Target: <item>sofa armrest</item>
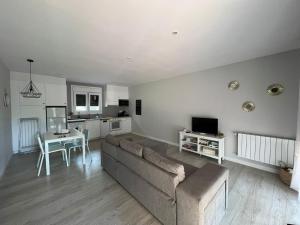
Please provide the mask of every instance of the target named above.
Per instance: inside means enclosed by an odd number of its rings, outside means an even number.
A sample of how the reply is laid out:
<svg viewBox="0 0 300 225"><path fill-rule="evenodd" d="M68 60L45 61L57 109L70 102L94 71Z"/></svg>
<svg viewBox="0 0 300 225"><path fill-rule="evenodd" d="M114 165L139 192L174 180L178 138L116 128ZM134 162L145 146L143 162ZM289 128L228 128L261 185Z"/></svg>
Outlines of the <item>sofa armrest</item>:
<svg viewBox="0 0 300 225"><path fill-rule="evenodd" d="M228 194L228 182L229 170L224 167L209 163L203 167L197 170L183 181L181 184L179 184L176 190L177 214L177 225L206 225L204 221L207 221L208 216L205 215L208 208L213 208L207 206L214 205L214 210L219 207L216 204L220 205L221 204L225 213L225 208L227 208ZM219 198L218 195L223 195L223 198ZM215 217L216 215L211 216Z"/></svg>

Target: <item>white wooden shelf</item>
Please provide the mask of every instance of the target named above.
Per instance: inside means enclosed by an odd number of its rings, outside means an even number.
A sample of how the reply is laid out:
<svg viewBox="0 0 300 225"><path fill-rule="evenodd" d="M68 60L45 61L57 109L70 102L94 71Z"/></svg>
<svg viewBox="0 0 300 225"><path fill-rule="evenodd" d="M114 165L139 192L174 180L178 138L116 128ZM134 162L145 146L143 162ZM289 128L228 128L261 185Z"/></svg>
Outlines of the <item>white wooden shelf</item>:
<svg viewBox="0 0 300 225"><path fill-rule="evenodd" d="M180 138L180 142L179 151L181 152L182 150L194 153L208 157L215 159L217 159L219 164L221 164L222 160L223 158L224 160L224 137L215 136L211 135L206 135L194 133L188 133L180 130L179 134ZM209 149L213 151L214 151L215 155L204 152L205 148ZM198 147L194 150L193 150L183 146L188 145L196 146ZM207 141L209 145L207 145L200 143L200 139L202 141ZM210 143L214 142L216 145L215 147L209 146ZM189 138L195 140L196 140L196 142L192 141L188 141Z"/></svg>
<svg viewBox="0 0 300 225"><path fill-rule="evenodd" d="M197 143L195 142L191 142L184 140L181 141L186 144L190 144L197 145Z"/></svg>

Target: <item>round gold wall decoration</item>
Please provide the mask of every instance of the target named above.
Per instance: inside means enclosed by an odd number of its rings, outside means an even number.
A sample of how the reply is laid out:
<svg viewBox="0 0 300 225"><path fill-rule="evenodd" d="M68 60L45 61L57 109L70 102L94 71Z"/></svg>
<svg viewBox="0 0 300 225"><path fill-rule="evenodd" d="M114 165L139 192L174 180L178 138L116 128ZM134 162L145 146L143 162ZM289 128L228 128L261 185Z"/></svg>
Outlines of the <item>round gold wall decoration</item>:
<svg viewBox="0 0 300 225"><path fill-rule="evenodd" d="M228 88L228 89L233 90L237 90L239 88L240 84L237 80L235 80L230 82L229 81Z"/></svg>
<svg viewBox="0 0 300 225"><path fill-rule="evenodd" d="M248 112L250 112L254 110L255 108L255 104L251 101L247 101L243 103L242 107L243 111Z"/></svg>
<svg viewBox="0 0 300 225"><path fill-rule="evenodd" d="M267 89L267 94L271 95L272 96L281 95L279 94L283 93L284 89L284 86L280 84L274 84L270 85Z"/></svg>

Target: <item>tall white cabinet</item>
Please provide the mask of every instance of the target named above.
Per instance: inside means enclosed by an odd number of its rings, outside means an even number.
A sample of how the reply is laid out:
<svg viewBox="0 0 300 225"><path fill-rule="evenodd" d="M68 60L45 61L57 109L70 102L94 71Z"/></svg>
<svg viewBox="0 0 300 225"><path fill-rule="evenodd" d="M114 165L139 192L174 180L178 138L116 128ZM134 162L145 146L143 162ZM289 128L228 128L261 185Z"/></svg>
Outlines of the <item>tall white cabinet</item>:
<svg viewBox="0 0 300 225"><path fill-rule="evenodd" d="M10 77L11 92L10 96L11 100L11 116L12 130L12 141L13 149L14 153L18 153L19 125L20 118L28 118L35 117L39 118L39 125L41 132L46 131L46 121L45 119L46 115L45 106L66 106L67 100L67 96L66 79L42 75L32 74L32 79L34 83L42 94L41 98L23 98L20 94L20 92L25 86L29 81L29 74L27 73L11 72Z"/></svg>
<svg viewBox="0 0 300 225"><path fill-rule="evenodd" d="M62 83L58 82L59 83L46 83L44 84L45 88L45 104L48 106L67 106L67 96L66 85L65 81L62 80Z"/></svg>

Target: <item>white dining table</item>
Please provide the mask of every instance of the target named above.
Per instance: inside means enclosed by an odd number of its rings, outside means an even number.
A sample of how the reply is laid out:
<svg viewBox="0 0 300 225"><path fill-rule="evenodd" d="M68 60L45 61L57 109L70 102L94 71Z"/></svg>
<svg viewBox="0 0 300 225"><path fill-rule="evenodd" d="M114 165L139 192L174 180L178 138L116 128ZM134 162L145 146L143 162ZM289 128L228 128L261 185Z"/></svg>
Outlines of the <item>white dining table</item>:
<svg viewBox="0 0 300 225"><path fill-rule="evenodd" d="M72 141L77 139L81 139L82 141L82 162L84 166L86 164L85 153L85 137L83 133L75 129L71 129L69 134L61 134L57 135L52 132L47 132L43 135L45 146L45 150L46 170L46 175L50 175L50 170L49 151L49 144L51 143L67 141Z"/></svg>

